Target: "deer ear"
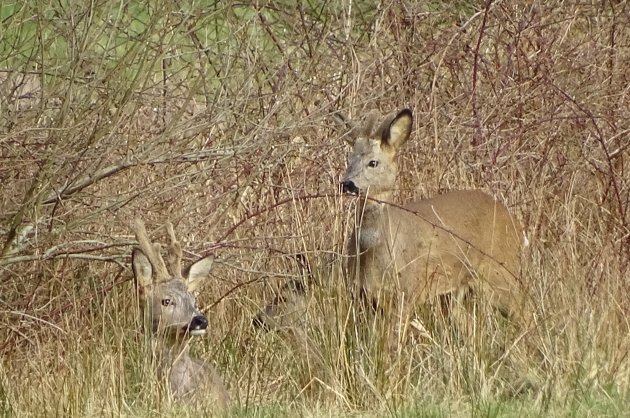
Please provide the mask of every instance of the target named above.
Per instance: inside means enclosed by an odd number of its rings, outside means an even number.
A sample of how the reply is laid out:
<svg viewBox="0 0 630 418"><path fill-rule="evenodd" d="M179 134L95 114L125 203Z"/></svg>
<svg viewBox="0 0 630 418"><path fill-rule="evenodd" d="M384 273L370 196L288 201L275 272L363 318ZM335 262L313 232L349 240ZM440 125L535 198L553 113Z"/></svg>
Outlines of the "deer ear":
<svg viewBox="0 0 630 418"><path fill-rule="evenodd" d="M197 261L188 267L184 273L185 276L185 280L188 290L192 292L198 290L208 277L208 275L212 267L214 260L214 256L208 256Z"/></svg>
<svg viewBox="0 0 630 418"><path fill-rule="evenodd" d="M133 273L137 289L142 293L143 288L150 286L153 282L153 268L149 260L142 250L135 248L132 253L132 265Z"/></svg>
<svg viewBox="0 0 630 418"><path fill-rule="evenodd" d="M395 116L388 128L383 130L382 143L388 145L396 150L409 138L412 129L413 115L411 109L404 109Z"/></svg>

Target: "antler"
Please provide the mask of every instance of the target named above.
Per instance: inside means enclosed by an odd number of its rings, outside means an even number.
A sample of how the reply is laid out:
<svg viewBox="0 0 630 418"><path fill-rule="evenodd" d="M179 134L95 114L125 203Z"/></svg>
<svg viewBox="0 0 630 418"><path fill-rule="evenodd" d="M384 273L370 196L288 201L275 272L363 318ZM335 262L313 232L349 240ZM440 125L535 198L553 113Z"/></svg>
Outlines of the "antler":
<svg viewBox="0 0 630 418"><path fill-rule="evenodd" d="M345 138L346 142L353 142L357 138L360 133L360 130L354 122L348 118L345 114L340 111L334 111L331 113L334 123L341 129L345 131Z"/></svg>
<svg viewBox="0 0 630 418"><path fill-rule="evenodd" d="M356 126L355 125L343 112L339 111L332 111L331 115L336 125L337 125L343 129L353 130Z"/></svg>
<svg viewBox="0 0 630 418"><path fill-rule="evenodd" d="M135 234L141 249L147 257L155 272L156 280L161 281L171 278L169 274L163 259L160 253L160 248L159 244L152 244L148 237L144 223L139 219L135 219L132 225Z"/></svg>
<svg viewBox="0 0 630 418"><path fill-rule="evenodd" d="M166 225L170 240L170 244L167 257L167 262L171 271L175 278L182 279L181 270L182 251L181 244L177 241L174 230L173 225L168 221Z"/></svg>
<svg viewBox="0 0 630 418"><path fill-rule="evenodd" d="M347 130L347 141L352 142L362 135L370 137L373 133L377 122L379 118L379 112L375 110L371 110L366 116L363 124L360 126L351 121L346 115L339 111L332 112L333 121L340 127Z"/></svg>

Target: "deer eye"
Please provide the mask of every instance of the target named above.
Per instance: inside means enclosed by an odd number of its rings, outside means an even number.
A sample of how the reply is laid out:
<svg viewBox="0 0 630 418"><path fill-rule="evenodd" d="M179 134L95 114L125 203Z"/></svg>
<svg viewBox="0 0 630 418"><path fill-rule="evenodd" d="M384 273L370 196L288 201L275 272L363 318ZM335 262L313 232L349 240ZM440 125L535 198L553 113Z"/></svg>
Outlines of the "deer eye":
<svg viewBox="0 0 630 418"><path fill-rule="evenodd" d="M379 162L380 161L374 160L370 160L372 161L369 161L368 165L370 168L374 168L378 166Z"/></svg>
<svg viewBox="0 0 630 418"><path fill-rule="evenodd" d="M162 298L161 304L166 307L167 306L171 305L172 304L172 300L169 298L164 298L163 300Z"/></svg>

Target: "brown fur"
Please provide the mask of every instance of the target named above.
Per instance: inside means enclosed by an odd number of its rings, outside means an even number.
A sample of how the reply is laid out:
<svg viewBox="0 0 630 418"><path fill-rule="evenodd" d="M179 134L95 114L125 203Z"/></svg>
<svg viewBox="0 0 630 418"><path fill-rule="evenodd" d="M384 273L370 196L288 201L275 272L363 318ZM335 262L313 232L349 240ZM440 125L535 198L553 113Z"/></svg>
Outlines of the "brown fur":
<svg viewBox="0 0 630 418"><path fill-rule="evenodd" d="M412 124L412 111L404 110L392 117L388 117L375 131L373 121L368 122L367 129L354 129L350 141L353 148L342 183L344 192L358 196L356 208L356 225L349 241L349 257L348 270L352 286L370 305L388 309L405 330L415 308L429 300L445 294L463 294L470 290L482 293L492 304L522 324L530 320L529 312L524 308L525 296L520 281L520 262L522 242L522 229L505 206L482 191L454 191L428 199L412 202L399 206L391 203L397 171L396 158L400 148L410 136Z"/></svg>
<svg viewBox="0 0 630 418"><path fill-rule="evenodd" d="M145 321L154 334L160 374L168 380L168 391L175 399L210 398L220 410L229 406L229 397L218 374L213 367L200 360L192 358L189 354L188 340L191 335L205 334L208 323L204 315L198 310L193 292L201 286L206 279L212 265L212 257L207 257L195 262L182 272L181 265L181 248L171 225L167 225L170 241L167 260L168 268L161 255L159 246L150 242L143 223L137 219L133 226L140 248L133 249L132 260L133 272Z"/></svg>

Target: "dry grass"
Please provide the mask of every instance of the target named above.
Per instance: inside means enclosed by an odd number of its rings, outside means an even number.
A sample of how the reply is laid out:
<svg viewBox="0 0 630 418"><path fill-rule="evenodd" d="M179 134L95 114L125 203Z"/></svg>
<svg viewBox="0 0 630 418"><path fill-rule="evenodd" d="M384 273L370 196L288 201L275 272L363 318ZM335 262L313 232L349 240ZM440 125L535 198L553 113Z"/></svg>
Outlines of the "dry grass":
<svg viewBox="0 0 630 418"><path fill-rule="evenodd" d="M236 403L235 415L427 415L616 415L627 409L629 383L628 332L630 237L629 111L630 73L630 10L626 1L569 5L563 2L409 2L377 6L368 2L267 2L263 4L170 2L134 3L44 2L0 5L0 58L7 70L0 73L0 380L0 411L8 416L196 415L209 405L175 406L162 403L158 383L138 326L129 262L133 240L128 221L141 215L149 226L170 219L177 227L189 260L213 252L219 257L212 287L199 296L214 329L194 347L198 355L217 364ZM329 115L338 109L358 119L369 110L393 111L406 106L415 109L416 129L402 156L398 201L459 188L483 188L507 203L524 223L531 244L524 260L523 284L536 302L539 327L524 337L491 313L480 312L474 341L464 341L443 316L438 302L418 312L427 333L394 357L384 349L378 322L358 325L343 285L342 254L351 211L335 190L347 152ZM319 286L313 286L299 327L279 333L255 333L250 320L284 280L301 275L293 255L308 254ZM521 351L523 341L534 343L545 359ZM519 356L502 356L507 346Z"/></svg>

